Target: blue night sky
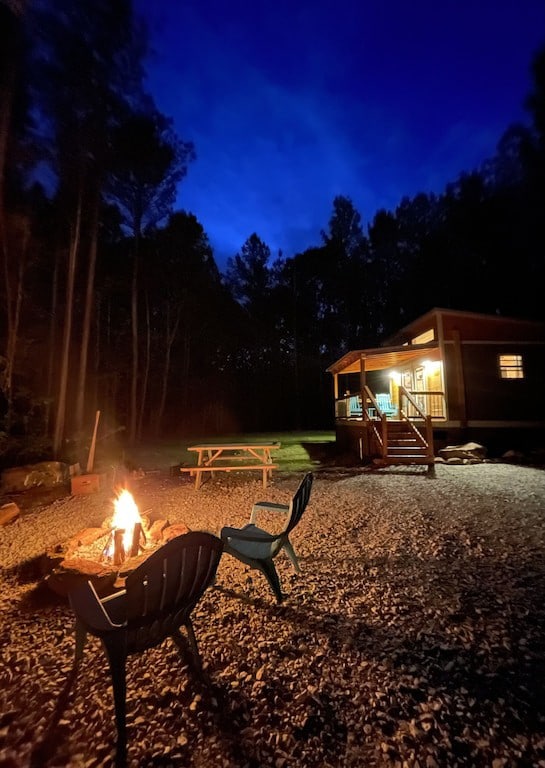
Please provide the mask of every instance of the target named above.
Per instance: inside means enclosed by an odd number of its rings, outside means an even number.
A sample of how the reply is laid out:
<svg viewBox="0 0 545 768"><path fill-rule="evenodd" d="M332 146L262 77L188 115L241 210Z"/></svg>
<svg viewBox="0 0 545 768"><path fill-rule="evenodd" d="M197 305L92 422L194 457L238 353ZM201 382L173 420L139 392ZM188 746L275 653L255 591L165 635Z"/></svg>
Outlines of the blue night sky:
<svg viewBox="0 0 545 768"><path fill-rule="evenodd" d="M320 230L327 229L335 195L350 196L366 227L380 208L394 210L403 197L422 192L443 192L446 184L494 154L498 140L511 123L530 120L523 103L532 86L531 60L545 41L545 2L541 0L389 0L276 0L184 0L180 2L157 0L145 3L152 53L147 65L147 86L162 113L172 118L179 137L194 142L197 155L179 189L176 207L195 214L208 234L220 270L254 231L277 254L280 249L286 257L321 243Z"/></svg>

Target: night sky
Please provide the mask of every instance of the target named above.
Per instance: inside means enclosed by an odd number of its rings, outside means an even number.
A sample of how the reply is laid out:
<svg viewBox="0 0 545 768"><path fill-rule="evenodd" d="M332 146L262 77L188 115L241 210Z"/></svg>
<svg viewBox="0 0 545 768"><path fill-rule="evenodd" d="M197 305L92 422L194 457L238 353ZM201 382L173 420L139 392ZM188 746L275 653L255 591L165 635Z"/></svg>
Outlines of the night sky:
<svg viewBox="0 0 545 768"><path fill-rule="evenodd" d="M276 256L280 248L286 257L321 243L320 231L327 228L335 195L350 196L366 227L380 207L393 211L402 198L421 191L443 193L445 185L495 153L497 142L510 123L530 120L523 103L532 86L531 60L545 41L545 0L414 0L345 0L256 0L198 0L138 2L138 10L145 5L153 53L147 65L147 86L161 111L172 118L179 137L194 142L197 155L180 187L176 207L194 213L208 233L220 270L255 231Z"/></svg>

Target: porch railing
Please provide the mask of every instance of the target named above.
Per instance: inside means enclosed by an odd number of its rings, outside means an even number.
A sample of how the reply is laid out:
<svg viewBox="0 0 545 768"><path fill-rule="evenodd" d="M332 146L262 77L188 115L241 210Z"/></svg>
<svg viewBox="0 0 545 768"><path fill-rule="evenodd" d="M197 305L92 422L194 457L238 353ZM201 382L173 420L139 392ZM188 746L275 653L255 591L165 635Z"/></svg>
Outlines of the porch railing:
<svg viewBox="0 0 545 768"><path fill-rule="evenodd" d="M415 408L410 402L407 407L407 416L412 417L417 416L419 412L431 416L432 419L446 419L446 404L444 392L439 390L406 390L410 395L416 406ZM400 390L404 390L401 386Z"/></svg>
<svg viewBox="0 0 545 768"><path fill-rule="evenodd" d="M402 385L399 389L400 408L408 419L424 419L428 416L435 420L446 419L446 404L444 392L437 390L408 390ZM335 401L335 415L336 419L369 420L381 420L382 413L371 390L365 386L364 393L366 404L365 410L362 405L362 397L360 393L345 395Z"/></svg>
<svg viewBox="0 0 545 768"><path fill-rule="evenodd" d="M395 416L388 416L381 409L374 394L368 387L364 387L362 394L347 394L336 400L336 417L341 420L364 422L367 426L367 447L370 453L377 454L386 462L389 458L389 433L392 432L391 440L392 445L396 445L396 435L393 429L393 422L403 422L409 433L413 434L417 445L425 449L426 460L431 464L433 460L433 437L432 416L425 409L425 403L432 403L436 412L440 410L443 415L444 396L442 392L413 392L400 385L398 389L398 410ZM400 457L399 450L395 451L398 462Z"/></svg>

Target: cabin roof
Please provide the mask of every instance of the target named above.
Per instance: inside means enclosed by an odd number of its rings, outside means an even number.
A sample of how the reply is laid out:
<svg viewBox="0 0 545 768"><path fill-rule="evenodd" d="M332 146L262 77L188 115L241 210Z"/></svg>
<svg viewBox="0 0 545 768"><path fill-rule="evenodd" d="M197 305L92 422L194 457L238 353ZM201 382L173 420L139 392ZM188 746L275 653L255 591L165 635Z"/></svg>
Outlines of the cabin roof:
<svg viewBox="0 0 545 768"><path fill-rule="evenodd" d="M437 325L439 319L444 317L457 318L478 322L495 323L499 326L504 326L508 325L535 329L544 327L543 322L505 316L442 308L435 307L406 325L383 341L380 346L396 346L403 343L413 337L425 327L433 327Z"/></svg>
<svg viewBox="0 0 545 768"><path fill-rule="evenodd" d="M416 358L422 358L424 354L431 360L438 359L439 349L437 341L425 344L417 345L406 345L384 348L383 347L349 351L325 370L331 373L351 373L360 371L360 358L364 358L366 371L380 370L400 366Z"/></svg>
<svg viewBox="0 0 545 768"><path fill-rule="evenodd" d="M401 366L412 360L425 356L430 360L440 360L438 339L425 344L409 344L410 340L429 328L436 328L440 326L440 321L446 318L458 318L473 322L475 326L493 323L504 328L508 327L521 329L526 328L530 338L542 336L545 324L530 320L465 311L437 308L433 308L402 328L383 342L380 347L352 350L347 352L339 359L328 367L326 371L333 374L344 373L342 374L360 372L360 359L364 359L365 371L381 370Z"/></svg>

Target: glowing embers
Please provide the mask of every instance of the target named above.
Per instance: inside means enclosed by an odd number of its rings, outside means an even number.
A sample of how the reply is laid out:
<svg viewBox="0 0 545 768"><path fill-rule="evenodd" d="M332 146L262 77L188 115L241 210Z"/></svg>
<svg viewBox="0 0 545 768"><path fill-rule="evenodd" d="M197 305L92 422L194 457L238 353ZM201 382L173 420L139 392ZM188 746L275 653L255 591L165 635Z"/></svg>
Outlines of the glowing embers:
<svg viewBox="0 0 545 768"><path fill-rule="evenodd" d="M114 512L110 524L111 532L102 554L103 561L110 562L116 565L121 565L127 558L137 556L146 547L146 537L143 526L143 522L132 494L124 488L114 502Z"/></svg>

